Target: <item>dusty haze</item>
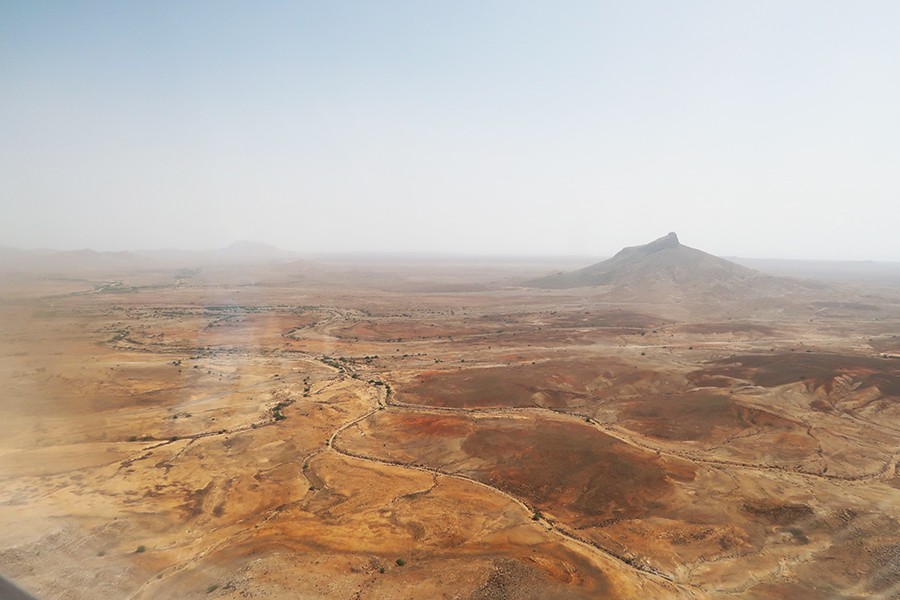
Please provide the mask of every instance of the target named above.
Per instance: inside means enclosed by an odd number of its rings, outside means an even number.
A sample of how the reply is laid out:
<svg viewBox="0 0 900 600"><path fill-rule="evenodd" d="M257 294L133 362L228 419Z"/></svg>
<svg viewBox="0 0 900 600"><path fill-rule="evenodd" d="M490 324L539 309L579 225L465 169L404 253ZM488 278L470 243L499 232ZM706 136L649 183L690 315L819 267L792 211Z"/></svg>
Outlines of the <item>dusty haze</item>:
<svg viewBox="0 0 900 600"><path fill-rule="evenodd" d="M611 256L617 249L674 229L697 247L723 257L900 260L894 225L900 220L897 177L900 91L900 6L893 2L702 2L442 3L276 3L263 8L236 3L146 4L5 2L0 17L0 246L106 250L222 247L237 239L255 239L302 252L455 252L471 254Z"/></svg>

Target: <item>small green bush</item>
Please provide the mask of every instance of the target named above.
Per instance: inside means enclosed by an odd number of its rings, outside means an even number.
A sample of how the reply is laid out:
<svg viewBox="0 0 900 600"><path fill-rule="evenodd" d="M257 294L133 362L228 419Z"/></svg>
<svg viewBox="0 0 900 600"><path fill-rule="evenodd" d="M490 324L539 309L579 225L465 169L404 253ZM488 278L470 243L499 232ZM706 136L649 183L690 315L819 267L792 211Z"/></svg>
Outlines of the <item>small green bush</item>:
<svg viewBox="0 0 900 600"><path fill-rule="evenodd" d="M144 553L146 550L146 546L142 545L140 545L136 548L135 553Z"/></svg>
<svg viewBox="0 0 900 600"><path fill-rule="evenodd" d="M404 566L405 566L406 562L404 559L400 558L399 558L395 560L396 564L396 565L401 567Z"/></svg>

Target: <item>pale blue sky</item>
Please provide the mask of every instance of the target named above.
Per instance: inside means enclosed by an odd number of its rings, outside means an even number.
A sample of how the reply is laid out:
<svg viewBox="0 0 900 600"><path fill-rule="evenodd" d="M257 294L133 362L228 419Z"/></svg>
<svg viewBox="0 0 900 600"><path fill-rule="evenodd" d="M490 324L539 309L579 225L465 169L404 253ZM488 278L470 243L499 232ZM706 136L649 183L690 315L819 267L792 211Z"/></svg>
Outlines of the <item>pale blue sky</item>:
<svg viewBox="0 0 900 600"><path fill-rule="evenodd" d="M675 229L684 243L724 256L900 260L900 2L767 1L653 2L34 2L0 2L0 246L115 249L166 247L209 248L245 238L308 252L410 251L506 254L611 254L622 246L643 243Z"/></svg>

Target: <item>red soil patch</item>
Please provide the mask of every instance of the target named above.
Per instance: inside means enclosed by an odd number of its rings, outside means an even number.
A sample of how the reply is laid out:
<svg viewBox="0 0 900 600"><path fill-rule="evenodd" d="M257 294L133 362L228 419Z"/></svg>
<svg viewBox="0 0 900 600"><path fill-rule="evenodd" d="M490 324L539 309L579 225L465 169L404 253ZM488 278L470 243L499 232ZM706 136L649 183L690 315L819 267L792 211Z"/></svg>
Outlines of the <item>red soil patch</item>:
<svg viewBox="0 0 900 600"><path fill-rule="evenodd" d="M453 416L446 416L427 414L415 414L403 413L391 416L394 425L413 436L420 437L458 437L467 435L471 429L470 423L463 419Z"/></svg>
<svg viewBox="0 0 900 600"><path fill-rule="evenodd" d="M773 328L762 324L743 322L723 322L721 323L694 323L681 325L672 329L673 332L696 334L724 334L747 335L773 336L777 333Z"/></svg>
<svg viewBox="0 0 900 600"><path fill-rule="evenodd" d="M743 511L755 517L772 524L786 526L804 518L808 518L813 515L813 510L808 506L804 504L782 504L771 500L763 501L762 500L754 501L748 500L743 503L741 507Z"/></svg>
<svg viewBox="0 0 900 600"><path fill-rule="evenodd" d="M410 320L402 321L366 321L353 324L336 332L337 337L348 339L359 339L369 341L409 341L459 337L484 334L494 331L497 327L486 324L471 324L456 322L426 322Z"/></svg>
<svg viewBox="0 0 900 600"><path fill-rule="evenodd" d="M700 391L674 395L645 397L629 402L621 411L624 422L629 428L658 438L685 441L705 440L752 427L776 430L789 430L798 428L797 423L762 410L745 406L726 395Z"/></svg>
<svg viewBox="0 0 900 600"><path fill-rule="evenodd" d="M546 422L539 421L527 430L518 424L493 422L489 427L479 427L464 442L463 449L471 456L495 461L493 465L478 474L509 491L549 510L563 507L581 517L579 525L588 520L637 517L664 506L664 501L672 492L665 464L653 455L636 449L586 426L572 423Z"/></svg>
<svg viewBox="0 0 900 600"><path fill-rule="evenodd" d="M559 390L544 390L539 392L539 388L525 378L511 376L510 371L522 375L522 368L495 368L472 369L433 376L423 375L419 383L406 391L409 402L434 406L443 406L465 408L538 406L559 407L566 405L565 399L573 395Z"/></svg>
<svg viewBox="0 0 900 600"><path fill-rule="evenodd" d="M350 449L404 462L413 456L415 462L464 474L504 490L577 526L592 526L609 519L638 517L664 509L674 491L674 480L691 480L694 476L694 467L628 445L589 426L580 423L543 420L495 418L475 419L461 416L378 414L364 436L348 436L343 443Z"/></svg>
<svg viewBox="0 0 900 600"><path fill-rule="evenodd" d="M677 378L608 359L601 361L576 360L568 361L554 361L520 365L448 371L428 371L421 373L415 383L398 386L404 401L414 404L461 408L520 407L534 406L560 408L581 403L590 398L610 394L627 387L638 386L655 391L670 391L678 383L667 383L670 379L677 382Z"/></svg>
<svg viewBox="0 0 900 600"><path fill-rule="evenodd" d="M747 380L764 387L773 387L804 380L810 390L822 386L830 393L836 377L847 375L851 377L863 387L877 387L884 394L890 396L900 396L900 361L875 357L843 354L795 352L795 353L740 355L714 362L711 367L691 374L691 378L718 375Z"/></svg>

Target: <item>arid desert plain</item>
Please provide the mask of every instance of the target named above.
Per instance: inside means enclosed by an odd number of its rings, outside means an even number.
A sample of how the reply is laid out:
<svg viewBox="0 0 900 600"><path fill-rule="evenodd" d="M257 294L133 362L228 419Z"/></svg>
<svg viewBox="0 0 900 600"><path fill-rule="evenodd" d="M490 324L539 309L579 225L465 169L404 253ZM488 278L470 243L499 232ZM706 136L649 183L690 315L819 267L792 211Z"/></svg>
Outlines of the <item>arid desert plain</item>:
<svg viewBox="0 0 900 600"><path fill-rule="evenodd" d="M557 274L585 266L533 261L361 260L206 262L199 267L131 256L4 257L0 295L0 572L41 599L293 598L312 599L795 599L900 598L900 282L888 279L843 281L772 277L679 250L672 235L612 260L592 282Z"/></svg>

